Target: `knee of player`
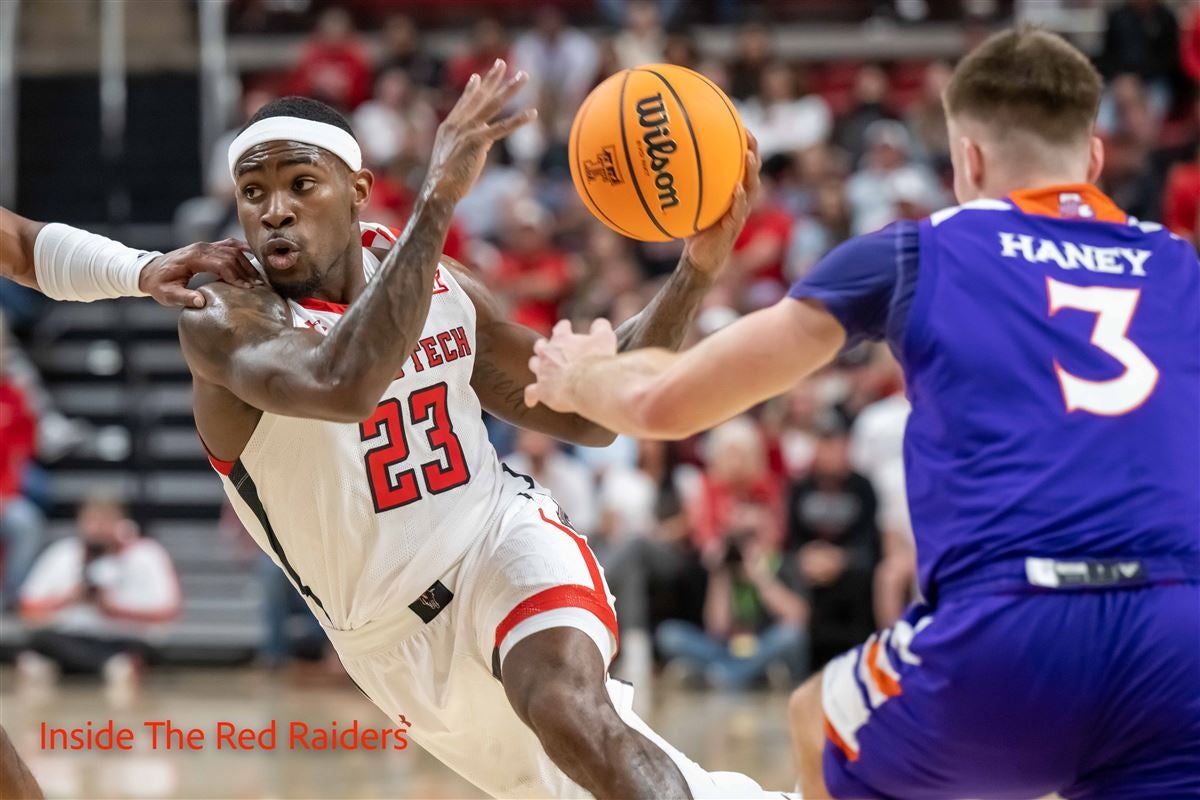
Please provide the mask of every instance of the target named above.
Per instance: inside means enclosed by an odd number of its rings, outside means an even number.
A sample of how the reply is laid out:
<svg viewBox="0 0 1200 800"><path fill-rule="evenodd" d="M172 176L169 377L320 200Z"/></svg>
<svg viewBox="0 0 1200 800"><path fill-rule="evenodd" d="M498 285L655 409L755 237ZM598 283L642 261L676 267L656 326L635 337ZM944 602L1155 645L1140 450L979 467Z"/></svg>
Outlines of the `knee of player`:
<svg viewBox="0 0 1200 800"><path fill-rule="evenodd" d="M820 731L823 725L823 713L821 695L821 673L816 673L792 692L788 704L788 712L789 726L794 736L815 730Z"/></svg>
<svg viewBox="0 0 1200 800"><path fill-rule="evenodd" d="M553 679L542 684L528 694L523 715L544 745L553 744L574 749L593 750L604 740L625 728L603 689L584 685L572 680Z"/></svg>

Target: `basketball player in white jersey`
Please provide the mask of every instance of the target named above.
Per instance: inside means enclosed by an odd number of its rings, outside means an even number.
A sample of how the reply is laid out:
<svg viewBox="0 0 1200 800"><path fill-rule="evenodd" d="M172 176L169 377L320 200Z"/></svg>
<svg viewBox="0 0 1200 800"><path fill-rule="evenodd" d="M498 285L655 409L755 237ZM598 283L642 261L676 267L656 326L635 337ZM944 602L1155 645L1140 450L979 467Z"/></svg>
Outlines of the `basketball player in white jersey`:
<svg viewBox="0 0 1200 800"><path fill-rule="evenodd" d="M403 234L358 221L373 184L348 124L333 109L311 100L287 97L263 108L230 146L229 158L245 240L271 286L249 289L222 283L204 287L206 306L182 313L179 330L182 349L193 374L195 422L233 505L249 532L287 575L323 626L355 683L394 721L411 722L410 736L446 764L492 796L520 798L585 796L628 798L768 796L745 775L705 772L652 732L631 710L631 688L606 676L618 643L612 598L587 543L544 489L501 465L480 421L482 411L571 442L600 446L613 434L572 414L526 408L521 398L537 333L508 321L479 280L440 253L455 206L480 175L490 145L533 118L532 110L496 120L526 79L498 62L485 76L474 77L438 132L427 178ZM724 220L688 241L680 265L650 304L618 333L624 345L678 347L696 308L727 258L757 184L757 155L749 153L746 178Z"/></svg>

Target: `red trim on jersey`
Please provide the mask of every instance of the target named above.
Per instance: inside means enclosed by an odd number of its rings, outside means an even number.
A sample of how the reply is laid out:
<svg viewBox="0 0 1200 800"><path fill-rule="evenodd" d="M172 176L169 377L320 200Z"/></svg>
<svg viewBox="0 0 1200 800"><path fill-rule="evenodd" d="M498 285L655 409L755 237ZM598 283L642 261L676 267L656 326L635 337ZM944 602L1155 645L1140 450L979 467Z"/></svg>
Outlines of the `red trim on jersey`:
<svg viewBox="0 0 1200 800"><path fill-rule="evenodd" d="M435 271L432 294L436 294L448 292L449 288L442 278L441 267L439 266Z"/></svg>
<svg viewBox="0 0 1200 800"><path fill-rule="evenodd" d="M594 614L616 638L618 634L616 618L606 599L600 600L594 590L580 584L564 584L548 588L535 594L519 603L496 628L495 647L499 648L506 637L518 624L541 613L561 608L578 608Z"/></svg>
<svg viewBox="0 0 1200 800"><path fill-rule="evenodd" d="M322 311L339 314L343 314L350 305L314 298L303 298L297 301L299 305L307 309L318 311Z"/></svg>
<svg viewBox="0 0 1200 800"><path fill-rule="evenodd" d="M389 247L396 243L400 232L398 229L377 225L362 231L361 242L363 247L370 248L376 247L376 238L383 238Z"/></svg>
<svg viewBox="0 0 1200 800"><path fill-rule="evenodd" d="M1065 184L1013 192L1008 198L1024 213L1061 218L1078 218L1109 222L1126 223L1129 217L1116 204L1096 187L1090 184ZM1073 214L1070 207L1064 208L1061 197L1065 194L1076 194L1092 211L1094 216L1085 216Z"/></svg>
<svg viewBox="0 0 1200 800"><path fill-rule="evenodd" d="M614 610L609 603L599 568L592 553L585 540L568 527L548 517L543 509L539 508L539 514L542 520L569 535L576 544L587 567L592 584L591 588L578 584L563 584L543 590L520 602L497 626L494 647L499 648L504 639L517 624L538 614L559 608L572 607L583 609L595 615L613 635L619 650L619 632Z"/></svg>
<svg viewBox="0 0 1200 800"><path fill-rule="evenodd" d="M569 527L548 517L543 508L538 508L539 514L542 520L570 536L577 545L588 569L594 590L607 600L598 565L584 538L580 536Z"/></svg>
<svg viewBox="0 0 1200 800"><path fill-rule="evenodd" d="M228 477L231 473L236 461L228 461L220 459L214 456L201 436L197 433L199 439L211 465L217 472L224 476Z"/></svg>

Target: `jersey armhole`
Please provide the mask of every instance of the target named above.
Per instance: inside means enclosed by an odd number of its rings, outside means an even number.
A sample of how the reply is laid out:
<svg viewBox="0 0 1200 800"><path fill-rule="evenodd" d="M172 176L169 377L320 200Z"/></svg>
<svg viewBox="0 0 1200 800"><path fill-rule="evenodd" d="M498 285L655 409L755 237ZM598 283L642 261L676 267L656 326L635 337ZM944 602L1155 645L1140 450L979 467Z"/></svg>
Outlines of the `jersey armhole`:
<svg viewBox="0 0 1200 800"><path fill-rule="evenodd" d="M917 342L936 287L938 266L938 257L934 243L935 229L929 218L917 223L917 249L912 279L913 283L912 296L902 332L897 336L900 352L892 351L906 373L915 362ZM896 269L901 270L899 257Z"/></svg>

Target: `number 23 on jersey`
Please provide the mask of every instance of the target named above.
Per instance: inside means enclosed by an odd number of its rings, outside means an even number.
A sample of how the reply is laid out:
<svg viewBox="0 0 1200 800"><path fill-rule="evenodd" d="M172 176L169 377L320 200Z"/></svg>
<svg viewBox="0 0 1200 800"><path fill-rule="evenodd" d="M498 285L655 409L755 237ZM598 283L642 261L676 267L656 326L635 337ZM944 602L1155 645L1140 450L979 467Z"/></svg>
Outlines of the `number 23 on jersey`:
<svg viewBox="0 0 1200 800"><path fill-rule="evenodd" d="M421 499L424 493L437 494L450 490L469 482L470 475L461 443L453 428L447 409L447 384L442 382L413 392L408 398L407 413L413 429L423 427L429 446L441 458L403 469L394 469L409 459L410 450L404 410L399 399L388 398L380 402L372 416L360 424L361 441L377 440L364 456L368 481L377 514L404 506Z"/></svg>

